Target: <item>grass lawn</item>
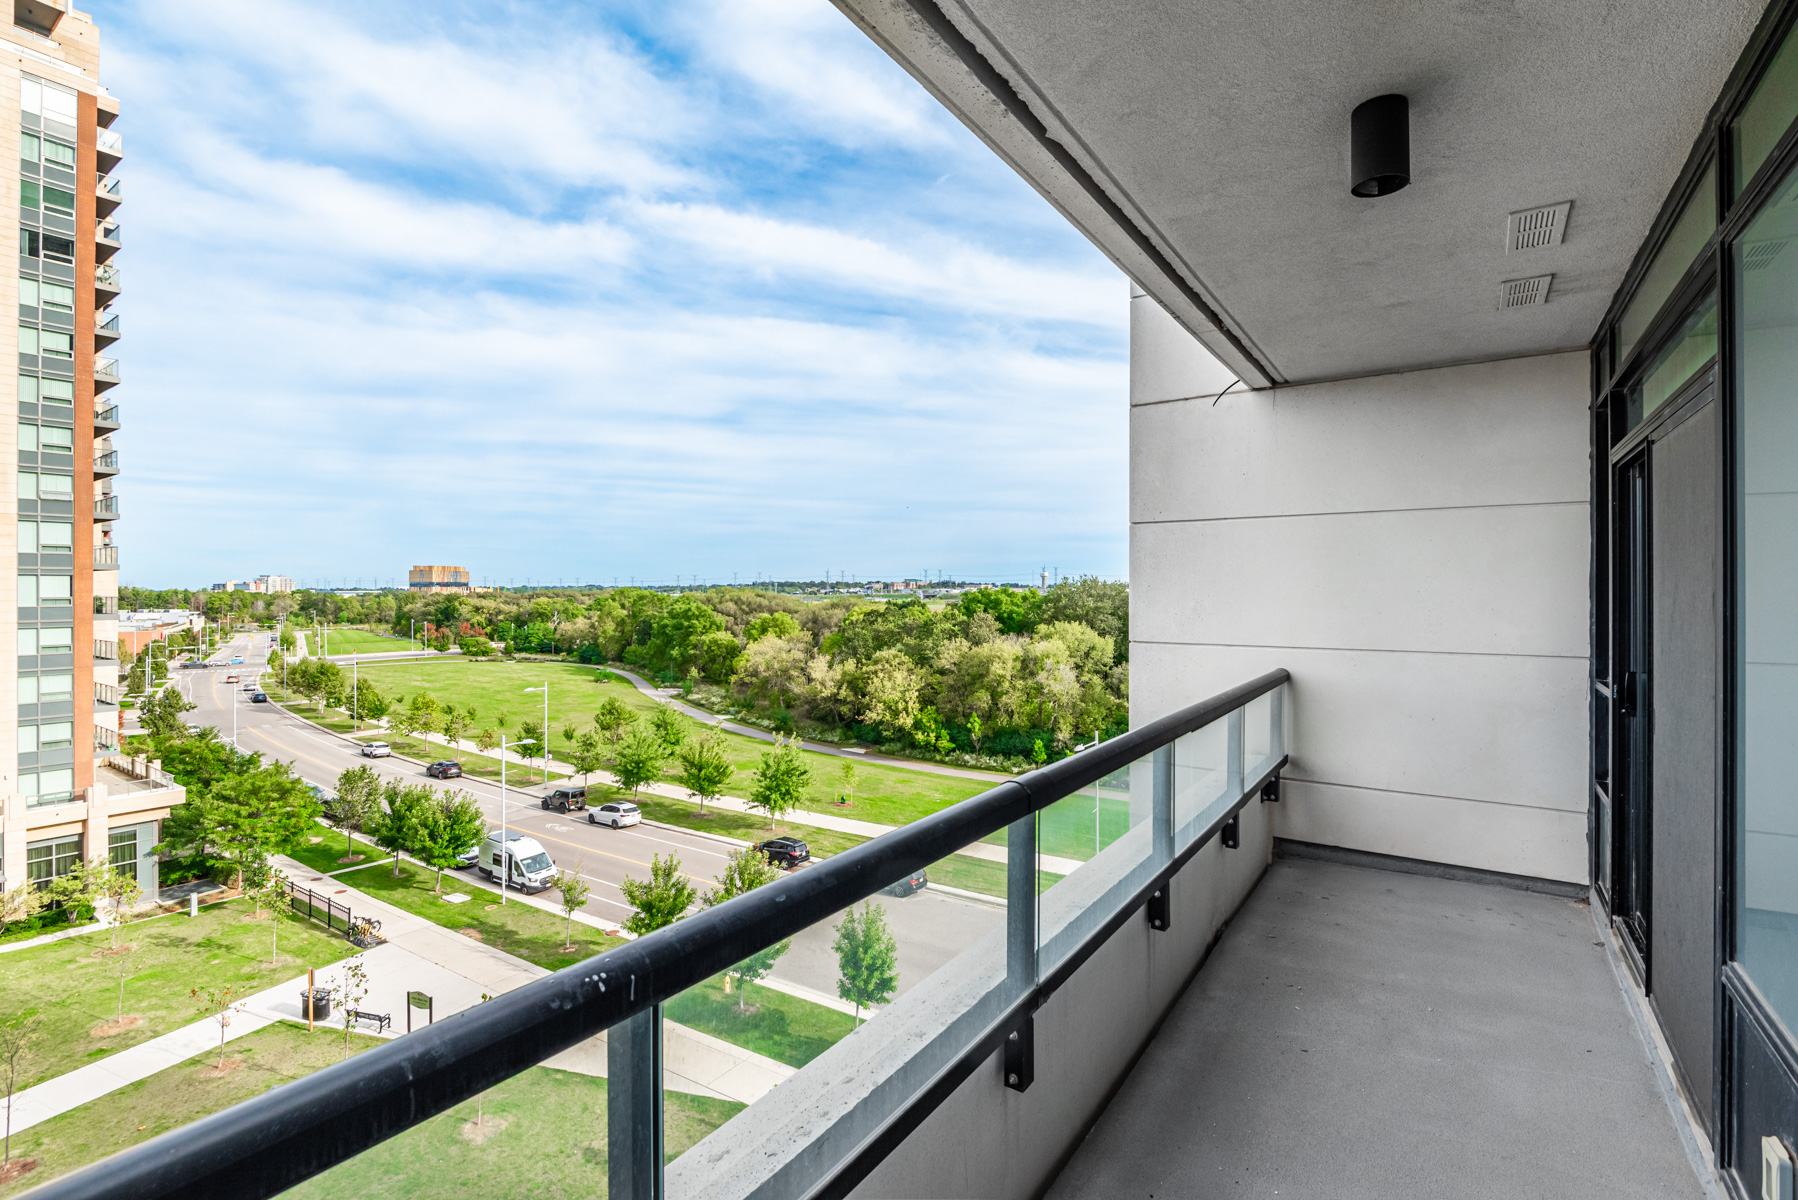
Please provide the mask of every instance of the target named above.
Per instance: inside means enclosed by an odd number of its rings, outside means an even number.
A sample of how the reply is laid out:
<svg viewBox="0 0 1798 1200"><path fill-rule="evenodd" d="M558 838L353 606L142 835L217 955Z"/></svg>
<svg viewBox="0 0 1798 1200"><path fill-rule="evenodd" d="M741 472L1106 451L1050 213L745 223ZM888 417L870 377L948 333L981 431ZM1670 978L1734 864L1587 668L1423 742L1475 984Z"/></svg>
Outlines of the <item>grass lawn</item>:
<svg viewBox="0 0 1798 1200"><path fill-rule="evenodd" d="M345 1057L342 1029L307 1032L302 1026L278 1023L227 1043L226 1058L242 1060L242 1067L216 1078L202 1078L202 1070L217 1063L217 1051L191 1059L13 1135L12 1150L14 1158L37 1158L39 1167L7 1187L0 1187L0 1195L11 1195L322 1068ZM352 1033L348 1045L352 1055L372 1047L377 1039Z"/></svg>
<svg viewBox="0 0 1798 1200"><path fill-rule="evenodd" d="M358 727L343 709L325 708L321 713L317 704L296 693L286 693L276 684L264 689L274 702L287 705L292 713L333 732L353 735L360 734L363 741L386 740L396 753L428 762L453 757L463 764L465 774L497 782L500 778L500 763L497 758L461 751L451 753L439 740L428 743L417 737L401 737L383 731L367 720ZM542 770L533 770L513 761L505 767L508 785L535 786L543 782ZM550 772L551 781L566 778L562 773Z"/></svg>
<svg viewBox="0 0 1798 1200"><path fill-rule="evenodd" d="M625 942L578 922L572 928L574 951L562 951L567 924L566 919L517 901L500 905L498 895L483 888L469 888L459 872L445 871L443 879L443 895L461 891L472 898L460 904L450 904L433 892L437 873L402 861L398 878L393 877L391 859L338 878L340 882L455 931L473 930L482 942L552 971L570 965Z"/></svg>
<svg viewBox="0 0 1798 1200"><path fill-rule="evenodd" d="M345 833L315 822L296 850L289 852L288 856L322 874L360 865L338 861L345 856L346 842ZM351 853L362 855L369 860L377 860L387 856L385 851L360 836L348 839L352 844Z"/></svg>
<svg viewBox="0 0 1798 1200"><path fill-rule="evenodd" d="M331 629L326 634L326 654L333 655L396 652L424 649L422 642L410 641L406 638L378 634L356 629Z"/></svg>
<svg viewBox="0 0 1798 1200"><path fill-rule="evenodd" d="M198 918L179 914L138 922L123 929L120 942L136 947L130 955L107 956L111 934L102 932L0 955L0 1011L11 1013L33 1006L41 1013L42 1031L18 1086L24 1088L195 1021L202 1017L188 996L191 988L233 987L246 997L355 952L343 937L304 917L288 917L279 926L279 954L271 965L271 918L251 919L252 905L244 899L203 908ZM141 1016L141 1024L109 1036L97 1036L91 1031L118 1016L120 964L125 971L124 1012Z"/></svg>
<svg viewBox="0 0 1798 1200"><path fill-rule="evenodd" d="M748 1012L737 1011L738 994L724 994L724 976L716 976L684 992L664 1004L665 1018L797 1068L805 1065L854 1030L852 1015L752 983L746 989Z"/></svg>
<svg viewBox="0 0 1798 1200"><path fill-rule="evenodd" d="M592 715L603 698L614 695L645 720L659 705L627 682L601 668L562 662L519 663L447 659L363 666L363 672L378 682L384 696L411 695L423 689L439 700L476 710L476 729L504 717L514 732L520 720L541 719L541 699L522 690L549 682L551 739L558 754L568 748L561 729L571 723L578 731L591 728ZM814 779L801 806L819 811L843 812L859 819L894 825L904 824L985 790L991 782L862 762L858 763L854 808L842 809L831 803L843 787L841 768L849 759L807 752ZM751 787L751 773L771 744L728 732L724 737L725 750L737 772L725 793L745 796ZM682 717L690 737L705 727L698 721ZM663 777L673 783L677 763Z"/></svg>
<svg viewBox="0 0 1798 1200"><path fill-rule="evenodd" d="M481 1095L429 1120L283 1194L285 1200L462 1200L472 1197L606 1197L608 1190L608 1132L606 1079L535 1066ZM733 1102L669 1092L664 1095L665 1154L671 1161L744 1108Z"/></svg>

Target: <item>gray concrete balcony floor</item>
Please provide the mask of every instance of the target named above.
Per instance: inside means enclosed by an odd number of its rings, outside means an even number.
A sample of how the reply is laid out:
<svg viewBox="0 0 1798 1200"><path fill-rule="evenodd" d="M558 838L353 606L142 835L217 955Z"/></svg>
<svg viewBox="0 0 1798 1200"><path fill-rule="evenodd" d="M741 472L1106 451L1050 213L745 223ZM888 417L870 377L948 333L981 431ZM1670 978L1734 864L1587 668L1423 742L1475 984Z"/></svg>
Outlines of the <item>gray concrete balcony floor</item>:
<svg viewBox="0 0 1798 1200"><path fill-rule="evenodd" d="M1053 1200L1196 1197L1593 1197L1695 1198L1718 1194L1696 1174L1660 1072L1584 900L1302 858L1275 860L1108 1108L1047 1194Z"/></svg>

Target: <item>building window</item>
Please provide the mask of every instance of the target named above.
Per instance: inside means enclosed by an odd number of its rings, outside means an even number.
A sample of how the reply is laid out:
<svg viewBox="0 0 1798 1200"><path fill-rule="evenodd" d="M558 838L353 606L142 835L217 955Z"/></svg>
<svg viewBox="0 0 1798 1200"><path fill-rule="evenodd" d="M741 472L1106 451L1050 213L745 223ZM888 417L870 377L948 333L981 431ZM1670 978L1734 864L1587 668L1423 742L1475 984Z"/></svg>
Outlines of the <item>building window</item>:
<svg viewBox="0 0 1798 1200"><path fill-rule="evenodd" d="M116 869L136 875L138 858L138 831L136 827L126 829L109 831L109 864Z"/></svg>
<svg viewBox="0 0 1798 1200"><path fill-rule="evenodd" d="M72 334L48 329L39 332L40 353L47 356L68 359L72 358Z"/></svg>
<svg viewBox="0 0 1798 1200"><path fill-rule="evenodd" d="M36 577L37 589L37 604L44 607L57 606L64 606L72 604L72 576L54 575L41 575Z"/></svg>
<svg viewBox="0 0 1798 1200"><path fill-rule="evenodd" d="M19 326L18 331L18 344L20 353L35 355L39 352L38 329L31 326Z"/></svg>
<svg viewBox="0 0 1798 1200"><path fill-rule="evenodd" d="M38 522L37 527L37 543L40 550L52 552L72 552L73 536L73 525L66 522Z"/></svg>
<svg viewBox="0 0 1798 1200"><path fill-rule="evenodd" d="M35 887L45 887L53 880L71 873L81 862L81 835L72 835L66 838L27 844L27 877Z"/></svg>
<svg viewBox="0 0 1798 1200"><path fill-rule="evenodd" d="M45 627L37 630L38 652L44 654L73 653L73 626L65 627Z"/></svg>
<svg viewBox="0 0 1798 1200"><path fill-rule="evenodd" d="M73 493L73 476L66 474L42 472L38 475L37 485L40 498L48 499L71 500Z"/></svg>
<svg viewBox="0 0 1798 1200"><path fill-rule="evenodd" d="M72 802L74 798L72 768L59 768L32 772L22 772L19 777L19 792L27 798L27 807L42 807Z"/></svg>
<svg viewBox="0 0 1798 1200"><path fill-rule="evenodd" d="M43 403L73 405L73 384L70 380L44 379L40 381L39 392Z"/></svg>

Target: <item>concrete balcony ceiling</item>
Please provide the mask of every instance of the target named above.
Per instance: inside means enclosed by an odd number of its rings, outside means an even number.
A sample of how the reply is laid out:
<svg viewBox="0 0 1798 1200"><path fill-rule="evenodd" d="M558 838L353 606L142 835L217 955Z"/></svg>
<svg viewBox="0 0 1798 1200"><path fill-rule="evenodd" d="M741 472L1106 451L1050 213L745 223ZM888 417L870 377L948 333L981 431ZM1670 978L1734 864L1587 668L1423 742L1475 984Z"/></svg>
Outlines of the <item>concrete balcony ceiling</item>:
<svg viewBox="0 0 1798 1200"><path fill-rule="evenodd" d="M1251 386L1336 378L1574 348L1588 344L1765 6L1760 0L1649 0L1633 5L1369 5L1351 0L1271 0L1251 5L1178 5L1132 0L1097 5L1066 0L839 0L835 1ZM1360 101L1394 91L1410 97L1411 186L1372 201L1349 195L1349 115ZM1505 254L1508 213L1572 200L1562 245ZM1553 273L1547 304L1500 311L1496 303L1503 280Z"/></svg>

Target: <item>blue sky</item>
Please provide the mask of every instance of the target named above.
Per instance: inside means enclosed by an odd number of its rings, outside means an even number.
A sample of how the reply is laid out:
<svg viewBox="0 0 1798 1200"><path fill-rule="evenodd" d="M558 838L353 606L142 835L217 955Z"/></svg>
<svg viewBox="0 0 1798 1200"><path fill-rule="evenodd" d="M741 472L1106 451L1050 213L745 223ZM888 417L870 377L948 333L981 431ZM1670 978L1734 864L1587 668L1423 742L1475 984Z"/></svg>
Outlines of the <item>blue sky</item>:
<svg viewBox="0 0 1798 1200"><path fill-rule="evenodd" d="M1121 578L1126 570L1127 285L1120 273L824 0L704 0L582 4L148 0L92 4L126 142L121 363L122 580L141 586L193 585L264 572L366 584L401 579L412 562L454 563L497 582L920 576L1025 579L1042 567Z"/></svg>

